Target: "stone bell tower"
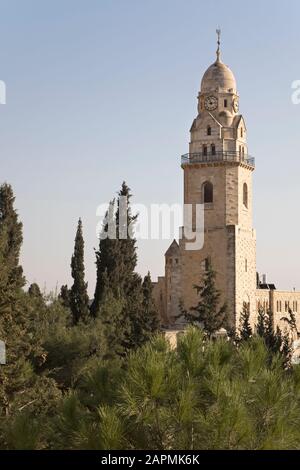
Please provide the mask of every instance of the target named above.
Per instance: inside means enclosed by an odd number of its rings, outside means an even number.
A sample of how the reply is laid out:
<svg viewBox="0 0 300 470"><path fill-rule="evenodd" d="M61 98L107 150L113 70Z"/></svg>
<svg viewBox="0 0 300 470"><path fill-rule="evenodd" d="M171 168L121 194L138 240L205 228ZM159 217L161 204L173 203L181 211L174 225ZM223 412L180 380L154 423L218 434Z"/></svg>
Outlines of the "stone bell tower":
<svg viewBox="0 0 300 470"><path fill-rule="evenodd" d="M192 207L195 215L197 204L201 204L204 209L204 244L196 249L187 249L187 240L183 238L172 243L165 255L165 276L159 278L154 287L154 295L164 324L171 326L178 323L180 315L179 302L188 310L199 302L194 285L200 285L209 260L216 274L216 284L222 295L221 302L227 302L232 326L239 327L239 317L245 304L250 312L250 319L253 323L256 317L256 235L252 225L252 176L255 166L254 158L249 157L247 143L247 131L244 118L239 112L239 98L235 78L230 68L221 61L220 52L220 31L218 30L218 44L216 61L207 69L203 76L198 97L198 116L194 119L190 132L189 153L181 157L181 164L184 174L184 203Z"/></svg>
<svg viewBox="0 0 300 470"><path fill-rule="evenodd" d="M187 248L191 241L181 237L178 244L175 239L165 254L165 276L159 277L154 286L154 296L164 325L174 326L180 322L180 302L187 310L196 305L199 300L194 286L201 284L209 260L216 274L216 284L222 295L221 302L227 302L231 325L238 328L240 315L245 305L249 309L252 325L256 318L256 235L252 225L252 176L255 166L254 158L249 157L247 143L247 131L244 118L239 112L239 98L235 78L230 68L221 61L220 52L220 31L217 29L218 37L217 60L207 69L203 76L198 97L198 116L194 119L190 132L189 153L181 157L181 166L184 172L184 203L193 208L194 216L192 221L193 231L198 229L194 225L197 204L204 208L204 243L195 249Z"/></svg>
<svg viewBox="0 0 300 470"><path fill-rule="evenodd" d="M252 226L252 174L255 166L254 159L248 155L247 132L244 118L239 112L239 98L235 78L231 70L220 59L220 31L218 31L218 45L216 61L206 71L202 79L200 91L198 95L198 114L191 127L190 136L189 153L183 156L181 164L184 172L184 204L204 204L204 246L199 250L186 251L184 239L180 241L181 295L185 307L189 308L197 303L197 296L193 286L201 281L208 258L216 274L217 286L222 293L222 301L227 301L232 323L238 327L238 319L245 303L250 310L253 319L256 312L256 236Z"/></svg>

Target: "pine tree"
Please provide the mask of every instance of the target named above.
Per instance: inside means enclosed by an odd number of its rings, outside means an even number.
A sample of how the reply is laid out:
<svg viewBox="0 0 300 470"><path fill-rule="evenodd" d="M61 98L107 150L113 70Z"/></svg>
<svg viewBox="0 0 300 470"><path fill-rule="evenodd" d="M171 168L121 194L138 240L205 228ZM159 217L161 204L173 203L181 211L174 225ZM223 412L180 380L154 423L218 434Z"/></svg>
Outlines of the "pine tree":
<svg viewBox="0 0 300 470"><path fill-rule="evenodd" d="M73 323L77 324L80 320L87 321L89 314L89 300L87 292L87 284L85 281L84 256L84 243L82 229L82 221L79 219L75 241L74 253L71 260L72 278L73 276L74 282L70 291L70 306L73 318Z"/></svg>
<svg viewBox="0 0 300 470"><path fill-rule="evenodd" d="M249 319L250 317L250 313L249 309L245 304L243 307L243 311L240 318L240 327L239 332L240 338L243 342L244 341L248 340L253 334Z"/></svg>
<svg viewBox="0 0 300 470"><path fill-rule="evenodd" d="M183 312L186 319L189 323L201 325L209 337L218 330L226 325L227 321L227 306L225 303L219 308L220 292L216 287L215 280L216 275L212 267L211 262L209 262L205 273L202 285L195 285L194 288L196 289L197 293L200 298L197 306L188 311Z"/></svg>

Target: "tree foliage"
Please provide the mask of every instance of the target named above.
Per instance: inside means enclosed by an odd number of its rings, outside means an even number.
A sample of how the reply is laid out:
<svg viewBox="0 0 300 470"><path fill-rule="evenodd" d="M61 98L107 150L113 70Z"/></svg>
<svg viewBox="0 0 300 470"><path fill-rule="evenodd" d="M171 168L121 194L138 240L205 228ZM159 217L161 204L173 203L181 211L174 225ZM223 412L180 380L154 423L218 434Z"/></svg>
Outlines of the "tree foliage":
<svg viewBox="0 0 300 470"><path fill-rule="evenodd" d="M89 316L89 299L87 291L87 284L85 281L84 254L84 244L81 219L79 219L77 229L75 241L74 253L71 260L71 273L74 281L70 291L70 307L72 314L74 324L77 324L80 320L86 322Z"/></svg>
<svg viewBox="0 0 300 470"><path fill-rule="evenodd" d="M300 442L300 404L299 400L300 374L299 365L291 371L284 370L282 357L277 353L269 361L269 352L263 339L256 335L236 347L232 342L221 339L216 341L208 338L199 328L191 327L178 341L177 350L171 349L169 343L160 335L132 353L126 358L115 360L100 360L82 371L72 389L56 404L56 414L32 417L28 411L21 412L11 421L5 423L5 437L2 446L8 448L103 449L158 449L163 450L250 449L298 449Z"/></svg>
<svg viewBox="0 0 300 470"><path fill-rule="evenodd" d="M152 297L152 282L149 274L144 281L135 271L137 260L136 240L134 236L134 227L137 220L137 215L132 213L130 201L132 196L130 188L123 182L116 201L114 199L109 205L103 225L99 243L99 249L96 254L97 278L94 299L91 309L93 316L101 319L104 325L105 332L109 354L117 353L123 355L129 350L141 346L158 328L157 312Z"/></svg>
<svg viewBox="0 0 300 470"><path fill-rule="evenodd" d="M242 341L248 340L253 334L253 332L250 323L250 313L249 309L247 305L243 305L243 311L240 317L240 323L239 336Z"/></svg>
<svg viewBox="0 0 300 470"><path fill-rule="evenodd" d="M185 316L189 321L201 327L189 327L178 339L177 348L172 348L161 332L152 295L152 285L150 273L143 280L135 271L137 259L136 241L123 238L124 225L133 226L136 220L128 204L132 195L124 182L112 214L118 236L115 240L101 239L97 256L97 283L93 313L89 314L84 270L82 226L78 224L72 263L73 287L62 286L60 295L42 293L35 282L25 291L25 281L19 259L22 240L22 226L14 205L14 197L11 187L5 184L0 187L0 338L5 341L7 349L7 364L0 368L0 449L92 449L96 450L155 449L168 450L177 449L299 449L300 442L300 366L290 366L291 349L289 333L295 333L296 317L291 312L285 321L288 330L284 333L274 328L272 312L260 311L255 330L251 329L248 309L242 312L239 341L215 338L214 333L226 324L226 305L220 306L220 295L215 285L215 275L210 265L202 284L196 287L200 303ZM122 216L121 197L128 201Z"/></svg>
<svg viewBox="0 0 300 470"><path fill-rule="evenodd" d="M258 314L256 329L257 334L263 339L269 352L270 356L270 360L272 360L273 354L280 354L283 358L286 367L288 367L290 364L292 352L292 347L288 331L282 332L278 326L274 328L273 314L270 310L266 311L262 308L260 308Z"/></svg>
<svg viewBox="0 0 300 470"><path fill-rule="evenodd" d="M208 336L211 336L222 327L227 326L227 304L219 305L221 293L216 287L215 281L216 275L212 267L211 262L209 262L203 278L202 284L194 286L199 297L199 301L197 305L189 310L183 310L183 313L188 323L201 325Z"/></svg>

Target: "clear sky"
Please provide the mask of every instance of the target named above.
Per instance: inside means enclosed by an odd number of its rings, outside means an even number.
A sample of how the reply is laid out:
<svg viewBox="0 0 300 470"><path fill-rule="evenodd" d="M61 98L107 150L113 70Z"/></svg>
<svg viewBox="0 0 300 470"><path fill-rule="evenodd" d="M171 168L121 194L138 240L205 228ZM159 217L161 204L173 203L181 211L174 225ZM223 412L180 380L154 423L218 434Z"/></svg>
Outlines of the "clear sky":
<svg viewBox="0 0 300 470"><path fill-rule="evenodd" d="M240 109L247 122L249 151L256 159L254 182L254 225L257 231L257 266L261 273L268 273L269 279L283 289L300 288L300 210L300 107L291 103L291 83L300 78L300 4L298 0L280 1L152 0L25 0L1 0L0 5L0 78L7 84L7 105L0 105L0 180L12 183L17 199L16 204L24 226L24 242L22 260L28 282L36 282L50 290L57 284L70 283L70 262L78 217L83 218L86 252L86 270L91 294L95 283L94 249L97 245L96 232L96 207L114 196L124 178L133 190L135 203L174 203L182 201L182 171L180 167L180 155L188 151L189 129L197 109L197 95L203 73L215 59L216 41L215 29L220 24L222 31L222 59L234 70L240 95ZM138 270L143 275L149 268L154 278L164 272L163 255L169 243L165 240L140 242Z"/></svg>

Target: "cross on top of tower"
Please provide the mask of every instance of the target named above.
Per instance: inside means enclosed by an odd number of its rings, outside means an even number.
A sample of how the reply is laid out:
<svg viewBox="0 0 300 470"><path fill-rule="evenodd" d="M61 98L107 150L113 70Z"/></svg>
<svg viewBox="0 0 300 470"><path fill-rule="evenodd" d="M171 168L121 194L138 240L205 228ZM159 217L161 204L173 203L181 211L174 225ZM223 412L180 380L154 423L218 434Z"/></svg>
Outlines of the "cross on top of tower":
<svg viewBox="0 0 300 470"><path fill-rule="evenodd" d="M218 39L217 41L218 47L216 52L217 56L217 60L219 63L220 59L220 43L221 45L220 39L221 35L221 31L220 27L216 29L216 31Z"/></svg>

